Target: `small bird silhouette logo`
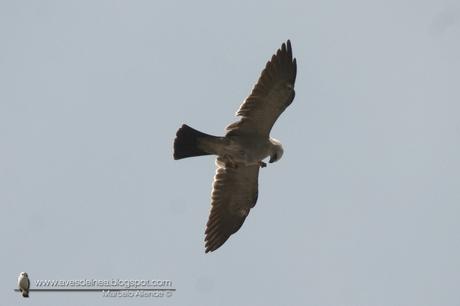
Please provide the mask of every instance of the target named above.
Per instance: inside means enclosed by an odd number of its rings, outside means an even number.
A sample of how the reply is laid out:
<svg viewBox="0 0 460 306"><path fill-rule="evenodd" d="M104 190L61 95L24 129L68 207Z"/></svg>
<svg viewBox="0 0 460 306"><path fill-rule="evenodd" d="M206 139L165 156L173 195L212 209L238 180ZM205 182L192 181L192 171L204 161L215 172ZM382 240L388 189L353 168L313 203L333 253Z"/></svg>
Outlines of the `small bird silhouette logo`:
<svg viewBox="0 0 460 306"><path fill-rule="evenodd" d="M29 296L30 281L26 272L21 272L18 278L18 286L21 293L24 298L28 298Z"/></svg>

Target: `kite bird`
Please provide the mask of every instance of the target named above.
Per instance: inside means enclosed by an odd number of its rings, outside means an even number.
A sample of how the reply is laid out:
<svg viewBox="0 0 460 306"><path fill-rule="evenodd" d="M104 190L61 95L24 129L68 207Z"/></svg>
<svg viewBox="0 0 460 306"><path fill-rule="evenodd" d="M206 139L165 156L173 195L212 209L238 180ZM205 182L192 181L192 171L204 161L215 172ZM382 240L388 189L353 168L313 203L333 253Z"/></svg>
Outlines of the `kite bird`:
<svg viewBox="0 0 460 306"><path fill-rule="evenodd" d="M25 272L21 272L18 278L18 284L19 290L22 294L23 297L28 298L29 296L30 280L29 282L28 274Z"/></svg>
<svg viewBox="0 0 460 306"><path fill-rule="evenodd" d="M190 157L206 155L217 155L216 164L217 168L211 198L211 210L205 233L205 252L212 252L219 248L229 237L240 229L251 208L255 206L258 195L258 179L259 169L268 166L263 160L269 156L269 164L277 161L283 156L283 147L279 141L270 137L270 132L275 122L281 114L292 102L295 96L294 85L296 77L296 58L293 59L291 44L288 39L267 63L251 93L242 104L236 114L242 118L228 126L224 137L212 136L196 130L185 124L178 130L174 142L174 160Z"/></svg>

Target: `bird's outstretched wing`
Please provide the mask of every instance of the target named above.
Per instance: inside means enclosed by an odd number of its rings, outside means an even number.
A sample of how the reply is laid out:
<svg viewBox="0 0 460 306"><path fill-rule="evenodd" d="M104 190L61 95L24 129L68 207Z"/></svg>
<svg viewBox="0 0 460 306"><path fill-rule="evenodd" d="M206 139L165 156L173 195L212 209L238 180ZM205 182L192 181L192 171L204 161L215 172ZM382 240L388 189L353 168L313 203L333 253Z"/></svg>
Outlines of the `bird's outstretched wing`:
<svg viewBox="0 0 460 306"><path fill-rule="evenodd" d="M235 168L226 167L224 163L218 158L216 162L217 166L216 174L214 178L212 196L211 210L205 233L205 243L206 253L211 252L219 248L233 233L237 232L242 225L250 210L256 204L258 193L258 181L259 165L248 166L240 165Z"/></svg>
<svg viewBox="0 0 460 306"><path fill-rule="evenodd" d="M283 44L267 63L251 93L241 105L236 115L242 117L240 120L232 124L227 127L228 135L257 134L264 137L268 137L271 129L277 119L280 115L291 103L295 97L294 85L296 77L296 60L292 55L292 50L290 40Z"/></svg>

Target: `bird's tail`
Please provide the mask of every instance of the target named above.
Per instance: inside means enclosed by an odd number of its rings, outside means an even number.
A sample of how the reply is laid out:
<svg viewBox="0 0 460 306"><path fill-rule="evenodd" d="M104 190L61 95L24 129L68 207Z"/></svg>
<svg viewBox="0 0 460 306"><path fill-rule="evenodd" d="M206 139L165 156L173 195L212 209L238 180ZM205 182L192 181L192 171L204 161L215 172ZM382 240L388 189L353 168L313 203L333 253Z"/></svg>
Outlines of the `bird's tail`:
<svg viewBox="0 0 460 306"><path fill-rule="evenodd" d="M28 298L29 296L29 295L28 291L23 290L22 292L22 296L25 298Z"/></svg>
<svg viewBox="0 0 460 306"><path fill-rule="evenodd" d="M214 154L212 152L208 152L202 149L199 144L199 140L219 139L221 137L218 137L203 133L190 127L184 123L181 128L177 131L175 140L174 141L174 151L173 155L175 160L184 158L198 156Z"/></svg>

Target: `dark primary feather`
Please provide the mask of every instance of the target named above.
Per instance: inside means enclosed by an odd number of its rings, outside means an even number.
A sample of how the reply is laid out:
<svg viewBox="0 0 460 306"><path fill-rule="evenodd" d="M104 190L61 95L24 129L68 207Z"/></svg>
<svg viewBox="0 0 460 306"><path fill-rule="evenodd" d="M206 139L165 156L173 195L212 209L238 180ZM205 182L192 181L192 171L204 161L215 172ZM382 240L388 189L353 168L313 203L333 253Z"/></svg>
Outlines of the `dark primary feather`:
<svg viewBox="0 0 460 306"><path fill-rule="evenodd" d="M296 77L296 60L292 55L292 48L289 39L286 44L284 42L282 45L267 63L251 93L242 104L237 112L237 116L242 116L240 120L226 127L228 131L227 135L254 134L258 134L267 138L273 125L282 112L291 104L295 96L294 85Z"/></svg>
<svg viewBox="0 0 460 306"><path fill-rule="evenodd" d="M240 165L236 168L225 167L218 159L218 167L214 179L212 195L212 205L210 214L205 233L205 241L206 253L217 249L234 233L239 230L243 223L251 208L255 206L258 194L258 179L259 165L249 166Z"/></svg>

